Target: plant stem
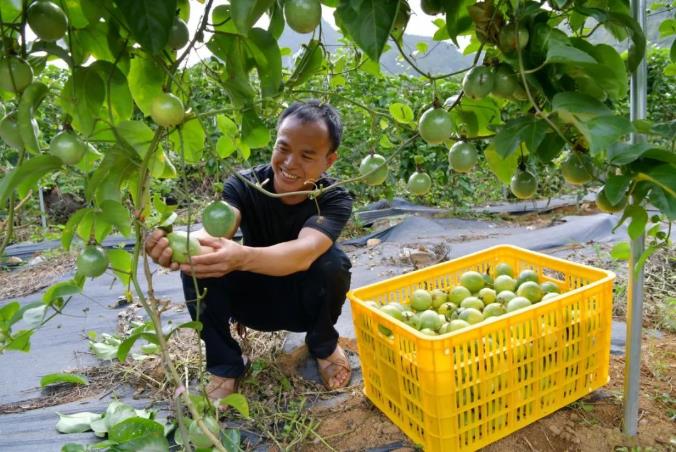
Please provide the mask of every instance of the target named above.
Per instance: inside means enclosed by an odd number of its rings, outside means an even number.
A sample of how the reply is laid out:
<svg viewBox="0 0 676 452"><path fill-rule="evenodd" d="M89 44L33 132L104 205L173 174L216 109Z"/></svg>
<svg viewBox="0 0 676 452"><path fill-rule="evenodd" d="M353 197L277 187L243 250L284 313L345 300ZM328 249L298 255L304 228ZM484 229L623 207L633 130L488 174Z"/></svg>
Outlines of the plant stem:
<svg viewBox="0 0 676 452"><path fill-rule="evenodd" d="M304 195L315 198L326 192L336 188L336 187L359 181L365 179L393 160L407 145L416 139L419 135L416 133L400 145L386 160L369 172L359 176L341 181L336 182L326 187L323 187L312 190L297 191L284 193L273 193L267 190L262 187L263 184L256 184L250 181L237 172L233 174L247 185L264 194L267 196L274 198L281 198L289 196L295 196Z"/></svg>

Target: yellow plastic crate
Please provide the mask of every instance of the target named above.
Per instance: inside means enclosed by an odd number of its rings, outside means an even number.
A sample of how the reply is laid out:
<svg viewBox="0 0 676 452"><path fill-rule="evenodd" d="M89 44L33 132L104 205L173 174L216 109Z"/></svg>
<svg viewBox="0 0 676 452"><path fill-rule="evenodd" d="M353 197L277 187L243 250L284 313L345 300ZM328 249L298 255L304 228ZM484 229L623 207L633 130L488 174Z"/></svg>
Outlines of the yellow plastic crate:
<svg viewBox="0 0 676 452"><path fill-rule="evenodd" d="M576 400L608 382L613 273L512 246L500 245L460 258L367 286L349 292L363 375L366 396L414 441L429 451L475 450L502 438ZM535 270L543 281L553 281L565 292L560 296L450 334L435 337L427 336L366 305L364 301L407 303L414 290L452 287L459 284L459 276L466 271L473 270L484 273L501 262L510 263L516 274L527 268ZM379 325L393 331L389 337L383 334Z"/></svg>

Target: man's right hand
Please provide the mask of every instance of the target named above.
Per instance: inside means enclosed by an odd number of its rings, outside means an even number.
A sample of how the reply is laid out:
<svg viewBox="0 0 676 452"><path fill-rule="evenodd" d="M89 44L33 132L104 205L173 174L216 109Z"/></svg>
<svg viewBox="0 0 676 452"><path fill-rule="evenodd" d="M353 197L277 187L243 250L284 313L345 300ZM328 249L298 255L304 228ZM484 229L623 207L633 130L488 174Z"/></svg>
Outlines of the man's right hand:
<svg viewBox="0 0 676 452"><path fill-rule="evenodd" d="M172 250L169 246L169 242L166 236L166 232L160 229L155 229L152 233L148 235L145 241L144 246L147 255L151 257L153 261L163 267L173 270L179 270L179 264L171 261Z"/></svg>

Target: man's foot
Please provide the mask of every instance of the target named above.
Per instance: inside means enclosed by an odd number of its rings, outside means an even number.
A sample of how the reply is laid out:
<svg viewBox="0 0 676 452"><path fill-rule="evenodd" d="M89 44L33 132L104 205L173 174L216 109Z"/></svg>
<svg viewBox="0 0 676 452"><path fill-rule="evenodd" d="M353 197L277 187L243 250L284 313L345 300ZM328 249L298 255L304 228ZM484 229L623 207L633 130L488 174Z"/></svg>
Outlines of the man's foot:
<svg viewBox="0 0 676 452"><path fill-rule="evenodd" d="M351 376L351 368L349 362L345 353L341 347L337 345L333 353L324 359L317 358L319 373L322 379L324 386L329 390L334 390L346 387L349 384Z"/></svg>
<svg viewBox="0 0 676 452"><path fill-rule="evenodd" d="M237 391L238 382L236 378L226 378L213 375L209 375L209 381L206 387L206 392L209 399L221 410L225 410L228 405L221 407L218 403L221 399Z"/></svg>

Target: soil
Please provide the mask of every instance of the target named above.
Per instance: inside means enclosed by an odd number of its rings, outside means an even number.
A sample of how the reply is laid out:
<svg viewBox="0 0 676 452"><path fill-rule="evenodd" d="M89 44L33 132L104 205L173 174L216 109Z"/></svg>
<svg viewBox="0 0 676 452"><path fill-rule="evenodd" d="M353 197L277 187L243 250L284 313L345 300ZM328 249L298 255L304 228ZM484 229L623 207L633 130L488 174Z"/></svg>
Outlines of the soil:
<svg viewBox="0 0 676 452"><path fill-rule="evenodd" d="M573 451L588 452L613 451L623 447L641 447L659 451L676 450L676 393L673 386L676 373L676 335L667 335L661 338L645 337L643 342L640 405L639 436L633 440L625 437L621 430L623 414L622 398L624 365L624 357L611 356L610 371L610 382L605 387L574 403L490 445L482 450L493 452L516 451ZM321 421L317 433L337 451L361 451L373 448L380 450L415 450L415 445L364 396L360 386L354 388L347 398L335 407L314 409L313 414ZM316 450L320 443L316 438L301 449L308 452Z"/></svg>
<svg viewBox="0 0 676 452"><path fill-rule="evenodd" d="M75 257L65 253L61 253L51 256L43 256L42 262L21 269L4 271L0 269L0 300L16 297L21 297L35 292L49 286L55 282L73 269L75 264Z"/></svg>

